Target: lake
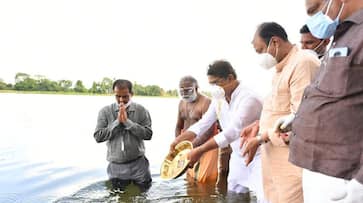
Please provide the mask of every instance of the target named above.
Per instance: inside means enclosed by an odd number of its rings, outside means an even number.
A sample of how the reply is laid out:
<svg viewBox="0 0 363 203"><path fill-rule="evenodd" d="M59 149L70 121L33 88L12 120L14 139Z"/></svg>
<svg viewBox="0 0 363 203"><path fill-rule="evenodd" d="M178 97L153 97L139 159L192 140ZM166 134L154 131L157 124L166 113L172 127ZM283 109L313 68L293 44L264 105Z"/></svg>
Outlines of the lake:
<svg viewBox="0 0 363 203"><path fill-rule="evenodd" d="M97 144L93 137L98 112L102 107L115 101L113 96L89 96L67 95L29 94L0 93L0 123L1 127L0 142L0 203L9 203L76 202L251 202L239 195L227 194L222 190L211 185L188 183L183 176L177 179L167 181L160 179L160 165L168 152L169 146L174 137L174 130L177 116L178 98L140 97L132 98L137 102L145 106L150 112L152 119L153 137L151 141L145 141L146 149L146 155L150 162L150 167L153 179L152 186L148 192L141 194L131 186L123 194L114 194L108 189L106 169L107 165L106 156L106 143Z"/></svg>

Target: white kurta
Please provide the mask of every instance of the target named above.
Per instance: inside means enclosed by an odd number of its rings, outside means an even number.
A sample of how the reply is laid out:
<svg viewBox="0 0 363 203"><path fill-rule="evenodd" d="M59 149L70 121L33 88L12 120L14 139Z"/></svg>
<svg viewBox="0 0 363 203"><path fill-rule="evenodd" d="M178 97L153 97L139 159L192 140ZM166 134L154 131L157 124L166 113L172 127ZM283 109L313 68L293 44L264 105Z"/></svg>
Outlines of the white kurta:
<svg viewBox="0 0 363 203"><path fill-rule="evenodd" d="M246 192L246 187L255 192L258 199L261 203L263 200L263 192L261 168L260 154L258 150L253 161L247 167L245 164L245 158L241 156L240 143L240 133L242 129L256 120L258 120L262 109L262 103L255 94L251 90L244 88L241 84L232 92L230 104L225 100L218 100L213 99L207 111L200 120L189 128L188 130L193 132L198 136L202 135L218 118L223 131L213 137L220 148L226 147L229 143L232 148L232 152L230 160L228 180L228 190L239 193Z"/></svg>

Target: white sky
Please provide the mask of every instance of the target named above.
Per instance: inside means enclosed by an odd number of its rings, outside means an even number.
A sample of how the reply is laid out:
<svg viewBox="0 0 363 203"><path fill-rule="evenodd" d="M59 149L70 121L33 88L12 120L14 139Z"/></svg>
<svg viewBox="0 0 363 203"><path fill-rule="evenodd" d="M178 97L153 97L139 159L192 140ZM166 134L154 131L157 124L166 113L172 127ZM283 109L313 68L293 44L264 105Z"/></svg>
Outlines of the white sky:
<svg viewBox="0 0 363 203"><path fill-rule="evenodd" d="M237 0L113 0L1 0L0 5L0 78L7 82L13 83L16 72L23 72L33 75L43 75L52 80L68 79L74 82L78 79L82 80L88 88L93 81L100 81L103 77L118 78L125 78L143 85L158 85L165 89L176 89L180 77L188 74L196 77L202 87L207 83L206 73L207 65L217 59L227 59L235 68L240 79L246 83L256 86L265 81L267 72L261 69L256 63L256 54L250 42L258 24L265 21L276 21L286 29L291 42L298 43L300 37L299 30L307 18L303 0L255 0L251 1Z"/></svg>

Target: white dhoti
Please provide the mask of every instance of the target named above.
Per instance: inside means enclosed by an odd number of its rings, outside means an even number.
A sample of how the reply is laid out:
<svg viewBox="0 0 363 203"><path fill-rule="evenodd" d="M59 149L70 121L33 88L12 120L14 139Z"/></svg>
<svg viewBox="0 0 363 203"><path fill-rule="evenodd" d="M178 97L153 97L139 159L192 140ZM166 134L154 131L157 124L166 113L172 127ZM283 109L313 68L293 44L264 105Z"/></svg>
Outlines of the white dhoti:
<svg viewBox="0 0 363 203"><path fill-rule="evenodd" d="M341 192L345 190L347 180L330 176L315 172L305 169L303 169L303 175L302 173L303 181L303 187L304 203L338 203L335 201L331 201L331 197L336 193Z"/></svg>
<svg viewBox="0 0 363 203"><path fill-rule="evenodd" d="M231 143L232 150L229 167L228 182L228 191L239 193L245 193L249 191L249 190L253 191L256 195L259 203L264 203L268 202L264 200L263 184L262 179L262 173L260 153L258 150L252 162L247 166L246 166L245 162L245 158L241 156L241 153L239 147L241 141L238 140Z"/></svg>

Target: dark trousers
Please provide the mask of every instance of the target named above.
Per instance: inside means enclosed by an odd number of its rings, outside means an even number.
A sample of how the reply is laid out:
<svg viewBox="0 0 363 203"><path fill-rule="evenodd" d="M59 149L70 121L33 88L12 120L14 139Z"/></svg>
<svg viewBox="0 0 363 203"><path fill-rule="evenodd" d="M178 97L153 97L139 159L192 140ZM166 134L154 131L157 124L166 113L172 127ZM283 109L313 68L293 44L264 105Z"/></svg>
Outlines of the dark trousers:
<svg viewBox="0 0 363 203"><path fill-rule="evenodd" d="M125 163L110 163L107 170L109 177L113 189L124 191L127 186L132 183L139 188L141 192L147 191L151 186L152 181L150 172L149 167L149 162L145 156L141 156L133 160Z"/></svg>
<svg viewBox="0 0 363 203"><path fill-rule="evenodd" d="M117 178L111 178L110 181L112 185L112 189L117 190L119 190L124 191L126 187L132 183L139 188L141 192L146 192L151 186L152 181L151 179L145 182L137 182L133 180L125 180Z"/></svg>

